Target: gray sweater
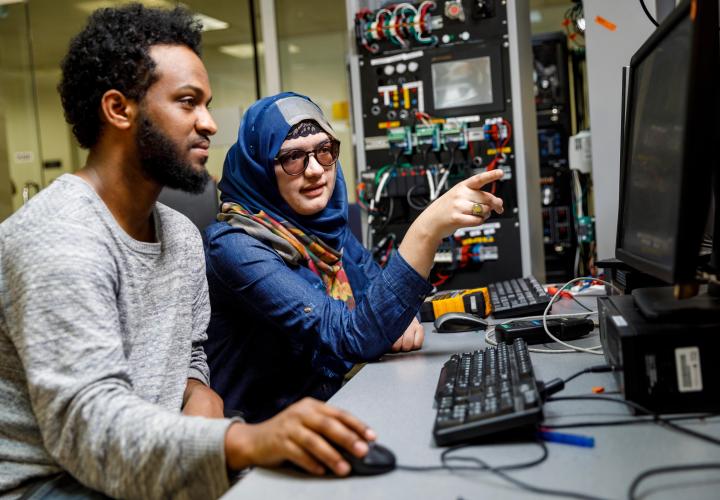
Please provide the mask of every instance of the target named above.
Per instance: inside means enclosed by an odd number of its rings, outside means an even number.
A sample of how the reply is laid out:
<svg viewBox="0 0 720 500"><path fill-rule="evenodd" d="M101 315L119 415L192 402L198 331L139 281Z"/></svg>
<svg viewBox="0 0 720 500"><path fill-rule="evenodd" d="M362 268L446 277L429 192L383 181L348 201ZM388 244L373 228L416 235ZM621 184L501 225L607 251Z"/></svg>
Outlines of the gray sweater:
<svg viewBox="0 0 720 500"><path fill-rule="evenodd" d="M0 226L0 496L19 497L29 482L64 470L89 487L119 498L216 498L228 488L223 439L230 420L181 416L180 409L188 377L209 383L209 373L201 343L206 337L209 307L201 239L197 230L185 217L158 203L155 208L155 223L159 244L136 241L123 231L93 189L78 176L63 175Z"/></svg>

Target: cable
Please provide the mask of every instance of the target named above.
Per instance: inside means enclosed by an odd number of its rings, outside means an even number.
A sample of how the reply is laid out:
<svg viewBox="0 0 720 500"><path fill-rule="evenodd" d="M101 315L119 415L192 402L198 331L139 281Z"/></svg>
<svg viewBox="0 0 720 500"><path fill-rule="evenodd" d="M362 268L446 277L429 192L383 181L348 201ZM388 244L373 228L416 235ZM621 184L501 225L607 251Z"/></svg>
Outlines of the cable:
<svg viewBox="0 0 720 500"><path fill-rule="evenodd" d="M560 497L575 498L586 500L604 500L597 497L576 492L544 488L521 481L509 475L505 471L524 469L538 465L547 460L549 453L546 443L539 441L534 441L542 450L542 455L538 458L522 463L493 467L480 458L465 456L450 456L458 450L478 444L463 444L446 449L441 455L441 466L410 466L398 464L395 468L413 472L423 472L440 470L457 471L467 470L472 471L487 471L521 488L535 493ZM449 461L469 462L477 465L471 466L451 465Z"/></svg>
<svg viewBox="0 0 720 500"><path fill-rule="evenodd" d="M487 329L485 333L485 340L488 345L497 345L497 342L495 338L495 328L500 325L515 321L524 321L528 320L543 319L542 314L537 316L530 316L519 318L515 318L507 320L491 325L493 327ZM550 349L528 348L529 352L552 354L564 354L577 352L575 349ZM559 318L580 317L584 318L592 314L598 314L594 311L590 313L586 312L564 314L548 315L545 317L549 319Z"/></svg>
<svg viewBox="0 0 720 500"><path fill-rule="evenodd" d="M441 465L433 466L411 466L398 464L395 468L410 471L418 471L447 470L451 471L462 470L471 470L478 471L487 470L487 464L480 465L480 460L474 457L454 456L448 456L461 449L479 446L477 443L463 443L465 444L456 445L448 448L443 451L440 457ZM538 458L525 462L495 467L498 470L517 470L532 467L540 464L547 460L549 453L547 447L543 441L536 441L532 444L538 444L542 450L542 455ZM478 466L454 466L447 463L451 460L475 462Z"/></svg>
<svg viewBox="0 0 720 500"><path fill-rule="evenodd" d="M581 493L544 488L521 481L505 473L504 471L533 466L541 463L547 459L549 453L546 444L541 441L535 441L543 450L543 456L535 460L521 466L512 466L492 467L481 459L472 457L446 457L446 461L449 458L466 460L475 462L480 466L480 470L486 470L507 481L526 490L540 494L582 499L585 500L599 500L599 498ZM447 455L448 450L442 455Z"/></svg>
<svg viewBox="0 0 720 500"><path fill-rule="evenodd" d="M429 168L427 168L425 172L426 172L426 175L428 183L428 187L430 194L430 201L432 201L436 198L434 181L433 176Z"/></svg>
<svg viewBox="0 0 720 500"><path fill-rule="evenodd" d="M414 191L418 189L419 185L414 185L406 192L406 200L409 206L415 210L419 211L423 211L430 204L431 200L429 200L423 205L416 204L412 199Z"/></svg>
<svg viewBox="0 0 720 500"><path fill-rule="evenodd" d="M571 299L577 303L578 305L584 309L589 312L594 313L595 311L588 307L579 300L572 294L570 294L569 297Z"/></svg>
<svg viewBox="0 0 720 500"><path fill-rule="evenodd" d="M588 312L594 313L596 312L592 309L588 307L575 297L575 295L571 292L567 292L563 294L561 294L561 298L564 297L571 299ZM555 285L547 285L549 289Z"/></svg>
<svg viewBox="0 0 720 500"><path fill-rule="evenodd" d="M450 168L449 167L444 171L443 175L437 185L435 189L435 200L441 193L442 189L444 189L447 183L447 180L450 172Z"/></svg>
<svg viewBox="0 0 720 500"><path fill-rule="evenodd" d="M639 0L642 9L648 18L654 26L658 27L659 25L657 21L653 18L645 4L644 0Z"/></svg>
<svg viewBox="0 0 720 500"><path fill-rule="evenodd" d="M569 396L553 397L546 400L546 402L551 402L577 400L594 401L600 400L613 402L626 405L642 413L653 416L653 420L677 431L688 435L709 443L720 446L720 439L680 426L656 413L632 401L608 396L597 395L591 396Z"/></svg>
<svg viewBox="0 0 720 500"><path fill-rule="evenodd" d="M619 292L621 291L614 285L606 281L590 277L582 277L571 280L561 287L558 290L553 296L544 311L542 316L543 326L547 335L553 340L558 343L573 350L598 355L603 355L602 351L597 349L602 349L601 345L585 348L564 342L552 334L547 326L547 321L548 313L557 298L563 290L573 283L580 281L587 280L596 281L607 285Z"/></svg>
<svg viewBox="0 0 720 500"><path fill-rule="evenodd" d="M637 499L636 492L640 483L645 479L651 476L655 475L699 470L716 469L720 469L720 463L699 463L695 464L668 466L655 468L644 471L635 478L631 484L628 491L628 498L631 500Z"/></svg>
<svg viewBox="0 0 720 500"><path fill-rule="evenodd" d="M608 365L596 365L587 368L576 373L562 380L566 385L570 381L584 374L591 373L601 373L613 371L616 369Z"/></svg>
<svg viewBox="0 0 720 500"><path fill-rule="evenodd" d="M608 427L626 425L631 425L649 423L654 423L654 417L645 415L640 415L629 419L622 419L601 421L577 422L566 424L549 424L545 421L542 426L551 429L565 429L574 428L597 427ZM663 417L669 421L694 420L703 420L719 416L719 414L710 414L699 414L685 415L673 417Z"/></svg>
<svg viewBox="0 0 720 500"><path fill-rule="evenodd" d="M507 320L494 324L492 329L488 328L485 333L485 340L488 345L497 345L495 338L495 327L504 324L515 321L526 320L543 319L544 327L550 338L565 345L571 349L549 349L529 348L529 352L557 354L572 353L581 348L562 342L549 332L547 326L546 319L574 317L586 317L591 314L597 314L597 312L590 310L586 313L577 313L550 315L547 313L556 300L567 286L577 281L589 279L595 280L594 278L577 278L562 285L553 296L550 301L543 314L539 316L531 316L520 318L515 318ZM591 352L595 354L601 354L594 351ZM608 284L614 288L617 289L614 285ZM602 346L597 346L594 348L599 348ZM596 280L598 281L605 282L601 280ZM589 308L582 306L586 309ZM573 297L574 300L578 301Z"/></svg>

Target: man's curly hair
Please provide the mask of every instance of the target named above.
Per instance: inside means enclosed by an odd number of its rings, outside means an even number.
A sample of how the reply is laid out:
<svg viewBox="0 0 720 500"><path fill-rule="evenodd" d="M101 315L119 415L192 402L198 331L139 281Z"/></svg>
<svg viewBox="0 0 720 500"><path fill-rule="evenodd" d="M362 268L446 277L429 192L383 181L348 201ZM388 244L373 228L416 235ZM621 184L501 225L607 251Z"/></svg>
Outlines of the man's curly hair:
<svg viewBox="0 0 720 500"><path fill-rule="evenodd" d="M95 145L100 137L102 126L99 109L102 95L110 89L116 89L132 100L141 101L149 87L156 81L155 65L148 51L156 44L185 45L200 56L201 26L186 9L179 8L168 10L147 8L137 2L118 8L99 9L90 16L87 26L71 40L69 51L61 63L62 77L58 87L67 122L72 126L73 132L82 147L89 148Z"/></svg>

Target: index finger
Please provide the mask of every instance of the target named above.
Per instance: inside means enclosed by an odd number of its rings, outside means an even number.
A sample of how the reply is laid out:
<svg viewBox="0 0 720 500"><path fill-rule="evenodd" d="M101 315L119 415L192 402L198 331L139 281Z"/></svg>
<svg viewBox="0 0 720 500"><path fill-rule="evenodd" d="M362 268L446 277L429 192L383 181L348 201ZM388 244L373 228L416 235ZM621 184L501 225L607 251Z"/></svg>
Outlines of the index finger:
<svg viewBox="0 0 720 500"><path fill-rule="evenodd" d="M487 184L494 182L502 178L504 174L503 169L493 169L493 170L480 173L466 179L463 183L468 187L472 189L480 189Z"/></svg>
<svg viewBox="0 0 720 500"><path fill-rule="evenodd" d="M325 404L324 409L329 415L339 420L348 428L352 430L364 439L372 441L376 439L376 435L374 431L359 419L347 412L327 404Z"/></svg>

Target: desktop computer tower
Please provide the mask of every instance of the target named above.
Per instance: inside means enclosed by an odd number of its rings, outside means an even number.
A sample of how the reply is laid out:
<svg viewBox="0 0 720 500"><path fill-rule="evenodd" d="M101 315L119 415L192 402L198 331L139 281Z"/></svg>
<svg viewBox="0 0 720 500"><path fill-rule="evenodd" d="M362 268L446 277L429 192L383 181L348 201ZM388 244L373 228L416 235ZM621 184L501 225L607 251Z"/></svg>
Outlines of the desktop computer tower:
<svg viewBox="0 0 720 500"><path fill-rule="evenodd" d="M619 387L626 400L634 402L654 412L666 413L715 412L720 410L720 318L694 323L690 321L675 322L666 320L659 322L649 322L635 306L633 297L629 295L598 297L600 337L608 364L623 367L615 373Z"/></svg>

